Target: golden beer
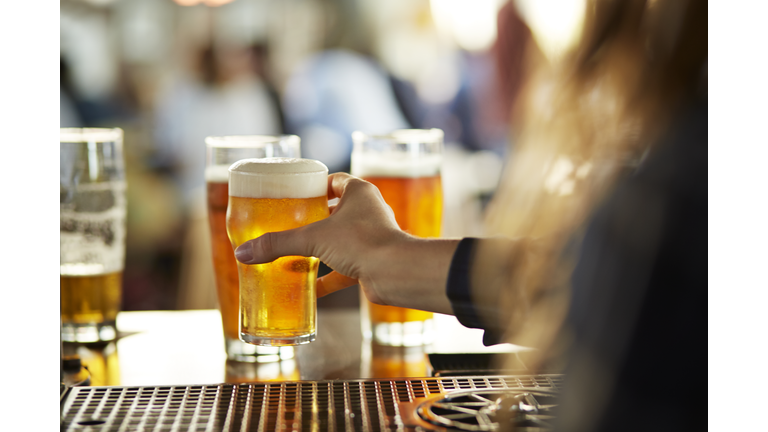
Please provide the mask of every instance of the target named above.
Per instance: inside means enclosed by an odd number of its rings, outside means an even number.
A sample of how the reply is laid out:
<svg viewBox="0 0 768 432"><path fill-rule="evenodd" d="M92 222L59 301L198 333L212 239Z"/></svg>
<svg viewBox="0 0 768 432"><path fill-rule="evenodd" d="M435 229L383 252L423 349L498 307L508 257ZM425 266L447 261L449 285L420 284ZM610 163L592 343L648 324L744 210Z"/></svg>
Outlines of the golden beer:
<svg viewBox="0 0 768 432"><path fill-rule="evenodd" d="M327 168L320 162L307 159L274 158L270 159L246 159L230 166L229 201L226 222L232 249L265 233L297 228L328 217L329 213L327 198ZM319 258L292 256L280 258L268 264L246 265L238 262L240 301L240 339L251 344L267 346L281 346L308 343L316 338L316 282Z"/></svg>
<svg viewBox="0 0 768 432"><path fill-rule="evenodd" d="M79 324L100 323L115 323L117 315L120 309L122 288L122 271L100 275L80 276L60 276L61 306L61 318L63 322Z"/></svg>
<svg viewBox="0 0 768 432"><path fill-rule="evenodd" d="M364 343L362 348L361 357L362 373L364 377L379 378L423 377L428 375L427 355L424 346L415 346L411 347L397 346L390 346L368 343Z"/></svg>
<svg viewBox="0 0 768 432"><path fill-rule="evenodd" d="M433 130L401 130L382 136L368 136L359 132L353 133L354 147L351 166L353 175L363 178L378 187L384 199L392 209L399 227L412 235L427 238L439 237L442 223L443 198L440 172L443 131ZM364 336L384 345L412 346L430 343L432 336L432 312L373 304L362 297L361 301L363 320L362 324Z"/></svg>
<svg viewBox="0 0 768 432"><path fill-rule="evenodd" d="M239 362L266 363L294 357L293 347L272 347L256 346L242 342L239 337L239 280L237 263L226 229L226 215L229 196L228 189L229 167L238 160L249 158L284 157L300 157L300 138L294 135L274 136L250 135L246 136L223 136L206 138L207 155L205 175L207 186L207 203L216 290L224 335L227 359Z"/></svg>

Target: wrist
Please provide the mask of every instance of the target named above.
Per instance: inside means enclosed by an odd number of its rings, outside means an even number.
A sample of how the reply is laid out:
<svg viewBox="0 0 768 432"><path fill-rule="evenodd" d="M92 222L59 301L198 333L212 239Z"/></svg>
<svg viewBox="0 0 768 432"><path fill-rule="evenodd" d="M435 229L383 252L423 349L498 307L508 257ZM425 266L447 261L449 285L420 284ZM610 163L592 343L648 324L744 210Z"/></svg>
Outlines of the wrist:
<svg viewBox="0 0 768 432"><path fill-rule="evenodd" d="M447 314L452 314L452 308L446 293L446 285L451 261L460 239L425 239L406 235L378 249L374 260L376 272L372 272L369 278L364 278L362 282L366 288L366 292L378 297L369 299L384 304Z"/></svg>

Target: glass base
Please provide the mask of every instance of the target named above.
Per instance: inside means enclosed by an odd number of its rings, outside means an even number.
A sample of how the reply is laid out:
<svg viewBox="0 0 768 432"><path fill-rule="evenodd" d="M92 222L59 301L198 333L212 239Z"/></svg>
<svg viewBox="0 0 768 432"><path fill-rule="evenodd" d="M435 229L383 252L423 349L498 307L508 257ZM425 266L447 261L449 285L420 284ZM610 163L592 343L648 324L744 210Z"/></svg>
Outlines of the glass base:
<svg viewBox="0 0 768 432"><path fill-rule="evenodd" d="M98 342L105 342L114 341L117 337L117 329L114 322L100 324L94 323L81 324L77 323L62 323L61 328L61 340L64 342L91 343Z"/></svg>
<svg viewBox="0 0 768 432"><path fill-rule="evenodd" d="M264 347L273 347L292 346L306 344L310 343L316 339L316 333L313 332L309 334L291 337L282 337L278 338L270 337L260 337L244 333L240 333L241 340L247 343Z"/></svg>
<svg viewBox="0 0 768 432"><path fill-rule="evenodd" d="M238 339L232 339L225 336L225 346L228 360L249 363L267 363L290 359L294 358L295 354L292 346L279 347L275 346L259 346L246 343Z"/></svg>
<svg viewBox="0 0 768 432"><path fill-rule="evenodd" d="M435 339L434 321L431 319L423 321L414 321L402 323L370 323L370 326L364 326L363 334L364 338L380 345L393 346L418 346L431 344Z"/></svg>

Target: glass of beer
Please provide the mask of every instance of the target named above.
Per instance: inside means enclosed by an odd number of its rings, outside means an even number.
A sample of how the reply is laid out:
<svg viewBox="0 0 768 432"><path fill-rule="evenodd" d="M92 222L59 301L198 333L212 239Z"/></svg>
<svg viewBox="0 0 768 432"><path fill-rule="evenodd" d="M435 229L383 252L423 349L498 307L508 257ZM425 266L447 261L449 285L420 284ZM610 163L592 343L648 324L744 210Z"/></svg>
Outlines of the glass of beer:
<svg viewBox="0 0 768 432"><path fill-rule="evenodd" d="M227 213L227 230L233 250L245 242L266 233L297 228L328 217L327 182L328 168L317 160L294 158L241 159L229 168L229 201ZM317 257L287 256L266 264L246 265L238 262L240 302L240 340L251 344L265 346L285 346L305 344L315 340L317 308L316 295L316 283L319 261Z"/></svg>
<svg viewBox="0 0 768 432"><path fill-rule="evenodd" d="M413 130L398 130L386 135L368 135L359 131L353 133L353 150L351 158L351 174L369 181L378 187L384 199L392 209L399 227L414 236L429 238L439 237L441 232L443 199L440 169L442 161L443 133L440 129ZM431 343L434 337L433 314L429 312L374 304L361 295L362 329L364 337L382 345L401 346L417 346Z"/></svg>
<svg viewBox="0 0 768 432"><path fill-rule="evenodd" d="M125 256L126 214L126 188L123 153L123 133L122 129L72 128L60 128L60 293L61 337L64 342L98 342L115 340L117 336L116 318L121 306L122 284Z"/></svg>
<svg viewBox="0 0 768 432"><path fill-rule="evenodd" d="M228 180L229 176L228 168L238 160L251 158L286 157L300 158L300 138L294 135L274 136L254 136L226 136L206 138L207 157L206 161L207 207L211 238L212 254L218 302L222 320L227 358L232 361L265 363L293 358L294 352L292 347L263 347L244 343L239 338L239 285L237 263L226 229L226 215L229 196Z"/></svg>

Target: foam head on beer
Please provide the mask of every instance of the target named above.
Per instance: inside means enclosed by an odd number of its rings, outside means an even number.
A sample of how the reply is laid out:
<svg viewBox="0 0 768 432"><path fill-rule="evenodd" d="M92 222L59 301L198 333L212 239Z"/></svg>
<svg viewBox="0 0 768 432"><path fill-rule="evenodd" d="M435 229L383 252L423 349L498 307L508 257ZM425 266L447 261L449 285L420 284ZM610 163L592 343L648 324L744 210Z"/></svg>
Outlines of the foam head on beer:
<svg viewBox="0 0 768 432"><path fill-rule="evenodd" d="M327 195L327 183L328 169L323 163L316 160L295 158L260 158L258 159L244 159L232 164L229 169L229 195L234 197L255 198L312 198Z"/></svg>
<svg viewBox="0 0 768 432"><path fill-rule="evenodd" d="M211 166L207 166L205 170L205 178L206 182L211 183L227 183L229 176L229 165L213 165Z"/></svg>
<svg viewBox="0 0 768 432"><path fill-rule="evenodd" d="M355 147L351 157L351 164L352 174L359 177L396 177L409 178L430 177L439 175L442 162L442 148L443 132L438 129L421 130L415 129L396 130L388 135L368 135L359 131L354 132L352 136Z"/></svg>

